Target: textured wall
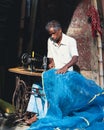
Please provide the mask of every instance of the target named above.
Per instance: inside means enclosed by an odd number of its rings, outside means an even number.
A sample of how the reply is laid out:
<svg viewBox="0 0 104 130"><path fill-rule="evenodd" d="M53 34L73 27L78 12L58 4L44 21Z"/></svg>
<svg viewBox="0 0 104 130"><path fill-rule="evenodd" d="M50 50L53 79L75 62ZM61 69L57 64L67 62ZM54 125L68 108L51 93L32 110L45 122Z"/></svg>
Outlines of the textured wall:
<svg viewBox="0 0 104 130"><path fill-rule="evenodd" d="M73 16L71 23L68 29L67 34L72 36L76 39L78 44L79 58L78 65L83 74L87 77L93 79L97 81L98 79L97 75L98 71L98 62L97 45L94 41L92 35L91 26L88 22L88 16L86 14L87 11L90 4L91 3L86 2L86 0L80 4L79 5L76 9Z"/></svg>

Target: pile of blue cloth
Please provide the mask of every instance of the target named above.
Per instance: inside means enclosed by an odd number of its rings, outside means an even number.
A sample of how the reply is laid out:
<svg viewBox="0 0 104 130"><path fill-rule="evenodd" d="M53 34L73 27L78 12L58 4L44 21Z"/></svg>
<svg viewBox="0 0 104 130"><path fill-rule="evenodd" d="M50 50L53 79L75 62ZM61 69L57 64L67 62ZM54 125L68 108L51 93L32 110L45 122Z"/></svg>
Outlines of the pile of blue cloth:
<svg viewBox="0 0 104 130"><path fill-rule="evenodd" d="M104 90L99 86L92 80L86 78L80 74L74 71L69 71L64 74L56 74L56 70L55 69L51 69L43 73L42 78L43 82L43 86L46 96L49 106L48 104L48 109L47 113L45 117L40 119L36 122L33 123L28 130L104 130Z"/></svg>

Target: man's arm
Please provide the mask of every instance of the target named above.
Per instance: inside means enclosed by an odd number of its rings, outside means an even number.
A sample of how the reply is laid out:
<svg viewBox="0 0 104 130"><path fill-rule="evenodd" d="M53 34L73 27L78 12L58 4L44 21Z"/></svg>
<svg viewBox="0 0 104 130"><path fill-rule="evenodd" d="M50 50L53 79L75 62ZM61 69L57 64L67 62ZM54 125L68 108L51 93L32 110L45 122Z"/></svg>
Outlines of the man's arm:
<svg viewBox="0 0 104 130"><path fill-rule="evenodd" d="M69 68L74 65L78 62L78 56L73 56L71 60L71 61L68 62L65 66L58 70L57 71L56 73L59 73L57 74L61 73L65 73L68 69Z"/></svg>
<svg viewBox="0 0 104 130"><path fill-rule="evenodd" d="M49 69L56 67L55 66L53 58L49 58L49 66L48 64Z"/></svg>

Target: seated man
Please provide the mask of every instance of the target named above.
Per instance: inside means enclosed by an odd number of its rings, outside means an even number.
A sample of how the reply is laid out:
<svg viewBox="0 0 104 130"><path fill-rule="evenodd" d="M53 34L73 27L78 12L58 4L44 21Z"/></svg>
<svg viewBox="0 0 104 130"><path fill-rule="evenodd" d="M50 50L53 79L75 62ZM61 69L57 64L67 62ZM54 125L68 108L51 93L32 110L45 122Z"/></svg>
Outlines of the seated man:
<svg viewBox="0 0 104 130"><path fill-rule="evenodd" d="M29 101L27 108L27 110L26 111L30 113L34 113L34 116L29 119L28 118L25 122L29 125L34 122L38 119L39 119L45 116L47 109L47 101L45 97L44 90L43 92L42 85L40 84L33 84L32 87L32 91Z"/></svg>
<svg viewBox="0 0 104 130"><path fill-rule="evenodd" d="M60 23L55 20L50 21L46 26L46 29L50 35L49 39L48 40L47 45L48 49L47 47L48 53L47 51L47 56L49 60L49 66L48 64L49 69L56 68L54 69L58 69L56 73L59 74L63 74L67 72L68 71L73 71L73 66L77 63L79 54L78 53L77 47L77 43L75 39L71 37L68 36L62 32L62 28L60 24ZM35 120L36 116L34 119Z"/></svg>
<svg viewBox="0 0 104 130"><path fill-rule="evenodd" d="M32 124L28 130L81 130L93 130L91 129L98 130L103 130L104 128L104 90L93 81L88 79L87 79L80 74L74 71L73 70L73 65L77 64L78 58L78 54L76 40L71 37L67 36L63 33L62 34L62 29L60 25L57 21L53 20L54 21L50 21L46 26L46 29L50 35L50 37L48 40L48 51L47 56L49 59L49 68L51 69L43 73L42 77L43 85L46 97L49 105L45 117Z"/></svg>

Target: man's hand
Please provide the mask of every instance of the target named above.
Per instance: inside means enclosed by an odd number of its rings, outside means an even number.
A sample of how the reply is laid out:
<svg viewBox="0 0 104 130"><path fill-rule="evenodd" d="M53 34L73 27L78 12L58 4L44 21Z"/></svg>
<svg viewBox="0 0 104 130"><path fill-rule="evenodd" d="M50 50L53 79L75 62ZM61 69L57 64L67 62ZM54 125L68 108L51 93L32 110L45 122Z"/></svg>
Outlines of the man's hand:
<svg viewBox="0 0 104 130"><path fill-rule="evenodd" d="M51 63L48 65L49 69L50 69L55 67L53 63Z"/></svg>
<svg viewBox="0 0 104 130"><path fill-rule="evenodd" d="M71 60L71 61L68 62L65 66L58 70L57 71L56 73L58 74L62 73L60 74L66 73L66 72L68 69L69 68L74 65L75 65L78 60L78 56L73 56Z"/></svg>
<svg viewBox="0 0 104 130"><path fill-rule="evenodd" d="M49 69L54 68L55 67L54 60L51 58L49 58L49 66L48 64Z"/></svg>
<svg viewBox="0 0 104 130"><path fill-rule="evenodd" d="M57 74L62 74L66 73L66 72L68 69L66 66L56 71Z"/></svg>

